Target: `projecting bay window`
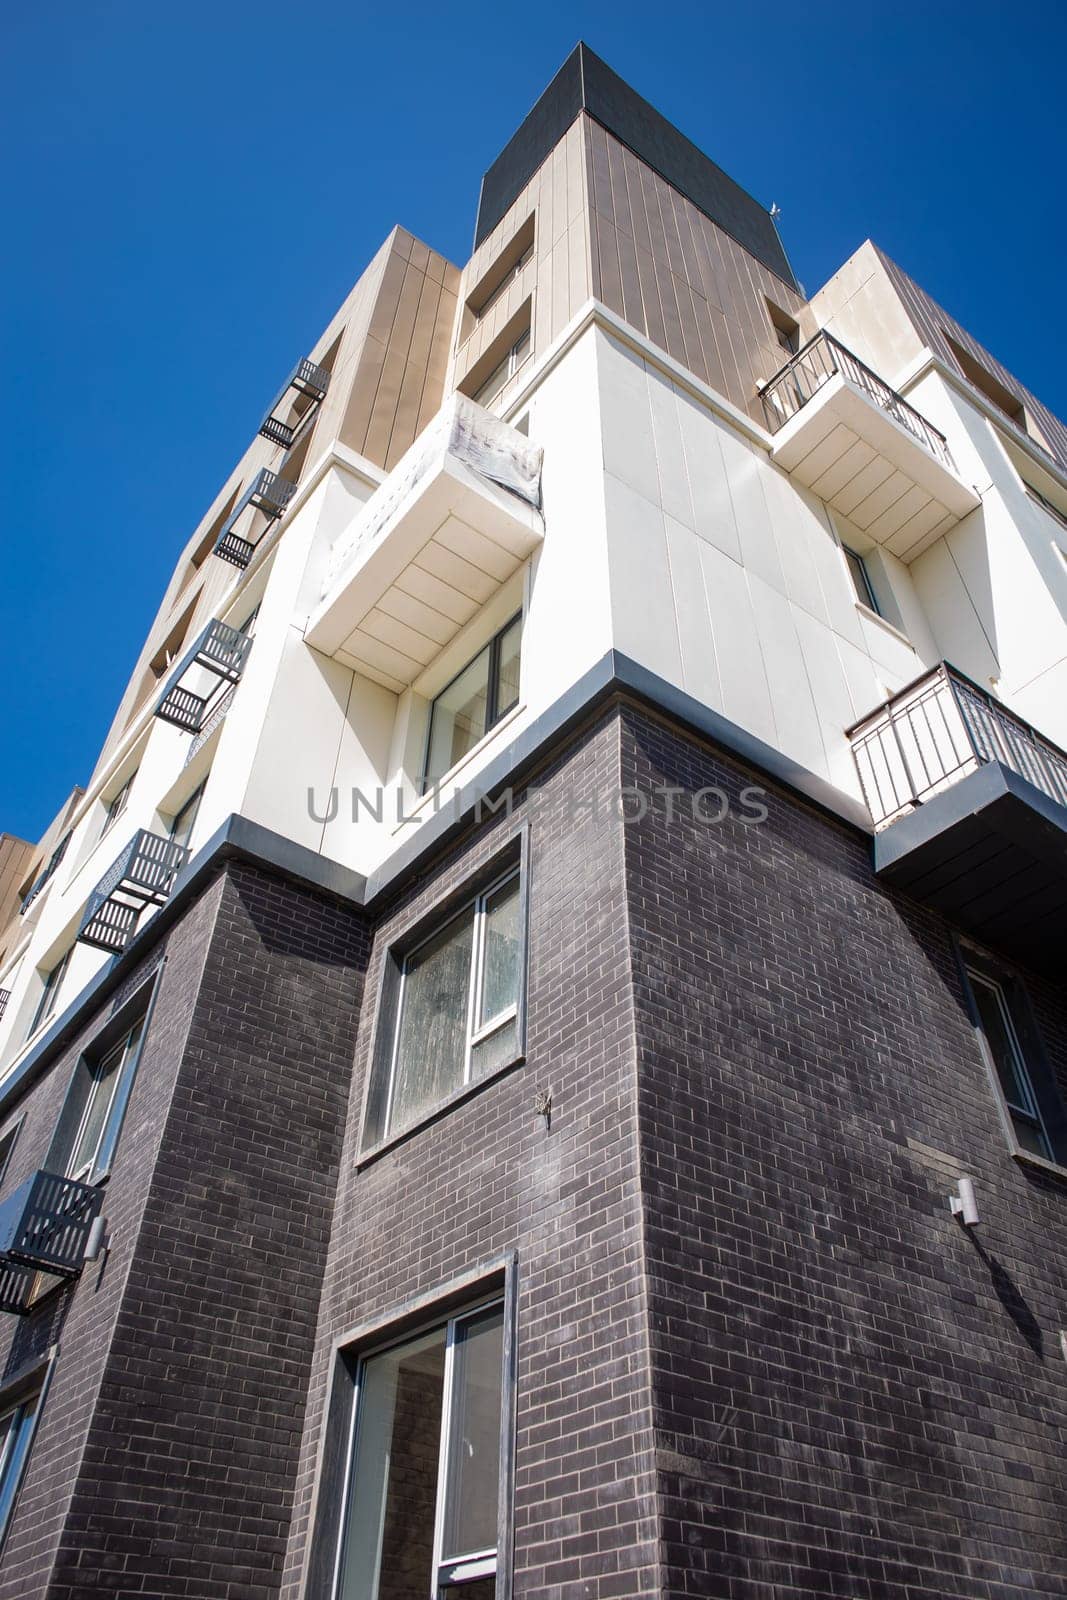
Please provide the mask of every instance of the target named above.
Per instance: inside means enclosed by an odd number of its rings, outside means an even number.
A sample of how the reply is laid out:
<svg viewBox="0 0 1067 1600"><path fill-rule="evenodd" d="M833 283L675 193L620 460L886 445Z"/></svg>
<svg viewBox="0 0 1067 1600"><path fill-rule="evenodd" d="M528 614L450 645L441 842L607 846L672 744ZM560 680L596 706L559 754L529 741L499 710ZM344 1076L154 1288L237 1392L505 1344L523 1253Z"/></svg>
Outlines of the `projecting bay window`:
<svg viewBox="0 0 1067 1600"><path fill-rule="evenodd" d="M492 727L519 702L522 618L517 615L477 654L431 703L423 787L427 789L467 755Z"/></svg>
<svg viewBox="0 0 1067 1600"><path fill-rule="evenodd" d="M1018 1151L1067 1166L1067 1115L1039 1038L1023 986L1011 973L975 956L965 962L973 1015Z"/></svg>
<svg viewBox="0 0 1067 1600"><path fill-rule="evenodd" d="M390 950L363 1139L365 1150L415 1124L464 1089L518 1058L520 1051L520 1010L524 957L523 917L520 874L515 868L491 884L402 955Z"/></svg>
<svg viewBox="0 0 1067 1600"><path fill-rule="evenodd" d="M354 1420L331 1600L492 1600L496 1596L505 1408L503 1390L504 1308L500 1300L454 1317L406 1341L363 1357L355 1366Z"/></svg>

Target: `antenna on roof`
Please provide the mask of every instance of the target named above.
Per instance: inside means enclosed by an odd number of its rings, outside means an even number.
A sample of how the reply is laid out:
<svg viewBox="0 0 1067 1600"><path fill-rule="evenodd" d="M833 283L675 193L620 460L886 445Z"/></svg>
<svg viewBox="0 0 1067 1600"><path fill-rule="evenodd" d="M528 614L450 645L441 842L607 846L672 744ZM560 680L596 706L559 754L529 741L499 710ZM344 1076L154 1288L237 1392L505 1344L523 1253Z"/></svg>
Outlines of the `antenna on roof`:
<svg viewBox="0 0 1067 1600"><path fill-rule="evenodd" d="M781 213L781 209L776 203L772 202L769 214L772 220L776 219Z"/></svg>

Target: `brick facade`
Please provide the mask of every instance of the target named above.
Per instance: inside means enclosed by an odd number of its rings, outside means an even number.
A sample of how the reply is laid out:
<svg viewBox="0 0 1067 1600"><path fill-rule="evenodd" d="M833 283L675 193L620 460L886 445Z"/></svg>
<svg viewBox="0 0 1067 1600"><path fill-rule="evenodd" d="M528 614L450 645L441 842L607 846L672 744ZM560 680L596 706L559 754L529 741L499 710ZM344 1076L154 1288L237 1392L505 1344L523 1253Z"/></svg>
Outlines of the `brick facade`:
<svg viewBox="0 0 1067 1600"><path fill-rule="evenodd" d="M491 816L364 911L247 865L232 865L168 933L154 1011L105 1203L115 1242L107 1261L8 1332L8 1374L59 1335L60 1355L0 1569L0 1597L182 1596L189 1600L302 1600L334 1345L388 1326L401 1308L512 1261L517 1294L513 1594L555 1600L634 1596L1002 1600L1067 1593L1063 1412L1067 1374L1058 1331L1067 1325L1067 1183L1011 1159L965 1006L952 934L939 920L876 883L865 838L768 785L762 823L744 790L761 779L643 709L608 707L539 771L509 816ZM390 946L526 831L529 883L526 1058L367 1161L359 1152L383 958ZM97 1016L31 1092L5 1192L42 1161L77 1052L102 1024ZM1067 995L1035 980L1029 985L1046 1044L1067 1090ZM962 1172L975 1176L983 1223L967 1234L948 1215L948 1196ZM715 785L730 798L725 820L707 823L692 796ZM624 826L616 800L631 788L647 800ZM551 1087L551 1122L534 1104Z"/></svg>

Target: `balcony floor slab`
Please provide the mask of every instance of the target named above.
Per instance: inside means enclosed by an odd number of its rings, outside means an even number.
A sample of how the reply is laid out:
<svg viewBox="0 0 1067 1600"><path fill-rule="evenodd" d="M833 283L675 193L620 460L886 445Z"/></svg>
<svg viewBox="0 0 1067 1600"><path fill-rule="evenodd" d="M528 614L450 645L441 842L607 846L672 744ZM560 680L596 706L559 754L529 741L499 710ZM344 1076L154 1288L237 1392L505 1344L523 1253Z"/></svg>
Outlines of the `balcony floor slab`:
<svg viewBox="0 0 1067 1600"><path fill-rule="evenodd" d="M877 543L905 561L914 558L981 504L979 496L880 404L841 374L834 372L773 437L772 459Z"/></svg>
<svg viewBox="0 0 1067 1600"><path fill-rule="evenodd" d="M880 879L935 908L967 933L1039 972L1062 976L1067 967L1067 809L1007 767L990 761L889 826L874 838L874 864Z"/></svg>

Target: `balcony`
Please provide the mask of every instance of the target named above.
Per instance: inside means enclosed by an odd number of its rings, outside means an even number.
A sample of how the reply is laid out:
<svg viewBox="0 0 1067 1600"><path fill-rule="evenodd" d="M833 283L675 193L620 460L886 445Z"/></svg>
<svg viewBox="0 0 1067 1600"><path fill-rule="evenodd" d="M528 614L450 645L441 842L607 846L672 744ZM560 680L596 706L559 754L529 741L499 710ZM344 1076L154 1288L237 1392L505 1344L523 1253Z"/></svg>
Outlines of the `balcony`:
<svg viewBox="0 0 1067 1600"><path fill-rule="evenodd" d="M78 940L113 953L122 951L135 929L139 918L146 906L161 906L168 899L178 873L189 857L189 850L167 838L142 829L137 832L89 896L77 935Z"/></svg>
<svg viewBox="0 0 1067 1600"><path fill-rule="evenodd" d="M281 517L296 491L297 484L281 477L264 467L258 473L225 522L214 547L213 554L240 568L247 567L259 540L246 536L256 529L258 511L265 520L258 527L258 537L262 536L277 519ZM245 519L246 535L239 535L235 529Z"/></svg>
<svg viewBox="0 0 1067 1600"><path fill-rule="evenodd" d="M305 635L308 644L395 692L412 683L434 657L523 564L544 538L540 491L542 451L516 430L457 393L449 401L362 508L332 549L321 601L311 617Z"/></svg>
<svg viewBox="0 0 1067 1600"><path fill-rule="evenodd" d="M960 927L1039 970L1062 972L1067 955L1067 755L968 678L944 664L908 686L848 731L863 790L877 830L874 848L875 868L884 880L943 912Z"/></svg>
<svg viewBox="0 0 1067 1600"><path fill-rule="evenodd" d="M308 424L327 393L331 374L324 368L305 357L296 365L269 409L258 431L261 436L288 450Z"/></svg>
<svg viewBox="0 0 1067 1600"><path fill-rule="evenodd" d="M774 437L772 459L890 553L911 561L980 504L978 495L960 479L944 436L870 369L828 333L820 331L761 391L766 424Z"/></svg>
<svg viewBox="0 0 1067 1600"><path fill-rule="evenodd" d="M0 1310L21 1314L29 1312L39 1272L70 1280L82 1270L92 1225L100 1210L103 1190L59 1175L38 1170L0 1205Z"/></svg>
<svg viewBox="0 0 1067 1600"><path fill-rule="evenodd" d="M251 636L217 619L210 622L196 640L172 676L154 711L155 716L195 735L201 733L220 703L240 680L252 642Z"/></svg>
<svg viewBox="0 0 1067 1600"><path fill-rule="evenodd" d="M61 839L48 862L33 882L20 904L19 911L20 916L25 916L37 898L48 884L62 861L73 833L69 830Z"/></svg>
<svg viewBox="0 0 1067 1600"><path fill-rule="evenodd" d="M11 991L4 989L0 989L0 1020L6 1012L6 1009L11 997Z"/></svg>

